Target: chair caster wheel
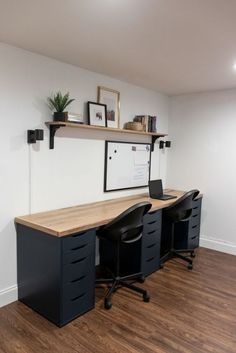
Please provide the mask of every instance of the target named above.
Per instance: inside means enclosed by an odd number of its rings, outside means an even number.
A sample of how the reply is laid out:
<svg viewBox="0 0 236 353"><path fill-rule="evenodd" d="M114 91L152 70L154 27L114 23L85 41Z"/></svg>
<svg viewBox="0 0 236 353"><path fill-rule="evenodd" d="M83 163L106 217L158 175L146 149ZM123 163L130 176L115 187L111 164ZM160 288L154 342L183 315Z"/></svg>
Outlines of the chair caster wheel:
<svg viewBox="0 0 236 353"><path fill-rule="evenodd" d="M193 268L193 265L192 264L188 264L187 268L190 270L194 269Z"/></svg>
<svg viewBox="0 0 236 353"><path fill-rule="evenodd" d="M112 304L110 300L109 299L105 299L104 302L104 308L108 310L110 310L112 308Z"/></svg>
<svg viewBox="0 0 236 353"><path fill-rule="evenodd" d="M150 295L146 292L147 293L143 294L143 301L145 302L149 302L150 300Z"/></svg>
<svg viewBox="0 0 236 353"><path fill-rule="evenodd" d="M141 276L138 280L139 283L144 283L145 281L145 276Z"/></svg>
<svg viewBox="0 0 236 353"><path fill-rule="evenodd" d="M196 256L197 255L193 252L191 252L190 256L192 257L190 258L195 258Z"/></svg>

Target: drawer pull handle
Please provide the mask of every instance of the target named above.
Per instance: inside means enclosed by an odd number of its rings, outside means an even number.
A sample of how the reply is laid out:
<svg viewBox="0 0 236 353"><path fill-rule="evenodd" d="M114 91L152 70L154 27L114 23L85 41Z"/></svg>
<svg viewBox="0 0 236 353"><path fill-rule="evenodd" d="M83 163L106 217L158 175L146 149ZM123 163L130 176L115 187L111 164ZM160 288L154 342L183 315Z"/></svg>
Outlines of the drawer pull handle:
<svg viewBox="0 0 236 353"><path fill-rule="evenodd" d="M87 258L86 257L82 257L84 258L81 258L77 260L71 262L71 264L75 264L83 261Z"/></svg>
<svg viewBox="0 0 236 353"><path fill-rule="evenodd" d="M152 221L147 223L150 225L151 225L157 222L156 221L156 220Z"/></svg>
<svg viewBox="0 0 236 353"><path fill-rule="evenodd" d="M155 246L157 244L155 243L152 244L148 246L147 247L147 248L151 248Z"/></svg>
<svg viewBox="0 0 236 353"><path fill-rule="evenodd" d="M192 229L196 228L198 225L194 225L193 227L192 225Z"/></svg>
<svg viewBox="0 0 236 353"><path fill-rule="evenodd" d="M72 303L73 302L85 296L85 293L82 293L81 295L74 297L76 298L71 299Z"/></svg>
<svg viewBox="0 0 236 353"><path fill-rule="evenodd" d="M73 238L79 237L85 234L85 231L84 233L80 233L72 235L72 239Z"/></svg>
<svg viewBox="0 0 236 353"><path fill-rule="evenodd" d="M80 246L73 248L70 249L73 251L84 248L85 247L89 244L87 243L88 244L84 244Z"/></svg>
<svg viewBox="0 0 236 353"><path fill-rule="evenodd" d="M197 215L193 215L192 217L194 218L198 216L198 213Z"/></svg>
<svg viewBox="0 0 236 353"><path fill-rule="evenodd" d="M198 206L192 208L195 210L198 209Z"/></svg>
<svg viewBox="0 0 236 353"><path fill-rule="evenodd" d="M86 275L84 275L76 279L70 281L70 283L75 283L80 281L86 277Z"/></svg>
<svg viewBox="0 0 236 353"><path fill-rule="evenodd" d="M146 234L150 235L156 232L156 230L154 230L149 232Z"/></svg>
<svg viewBox="0 0 236 353"><path fill-rule="evenodd" d="M146 262L150 262L155 258L153 257L152 257L148 259L147 258Z"/></svg>
<svg viewBox="0 0 236 353"><path fill-rule="evenodd" d="M197 238L198 236L197 235L193 237L190 239L193 240Z"/></svg>

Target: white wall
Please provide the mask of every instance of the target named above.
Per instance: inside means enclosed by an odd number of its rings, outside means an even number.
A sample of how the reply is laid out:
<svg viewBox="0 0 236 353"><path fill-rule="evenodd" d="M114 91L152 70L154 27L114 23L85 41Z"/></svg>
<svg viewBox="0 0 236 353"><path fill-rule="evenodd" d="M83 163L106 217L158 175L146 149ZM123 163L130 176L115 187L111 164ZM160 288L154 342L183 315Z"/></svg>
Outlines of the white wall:
<svg viewBox="0 0 236 353"><path fill-rule="evenodd" d="M0 191L1 199L0 226L0 306L5 304L17 298L16 275L16 236L14 226L14 217L32 212L57 208L142 192L144 190L127 191L103 194L104 147L104 139L134 140L132 135L124 136L120 134L108 133L101 134L96 132L80 131L76 129L60 129L57 133L54 150L48 150L48 131L44 123L52 118L46 104L46 97L56 90L69 91L78 101L71 107L71 111L84 113L87 100L96 101L97 91L97 86L101 85L119 90L121 94L121 123L132 120L135 114L144 114L158 115L158 130L162 132L168 132L168 98L155 92L148 90L72 66L38 55L0 43L0 117L1 121L0 146L1 155L0 168ZM152 156L152 176L161 176L165 181L166 165L166 156L156 148ZM45 140L35 145L26 145L26 129L45 128ZM138 142L151 142L145 137L139 137Z"/></svg>
<svg viewBox="0 0 236 353"><path fill-rule="evenodd" d="M196 188L200 189L204 196L203 201L202 223L201 230L201 244L210 248L231 253L236 255L236 233L235 210L236 182L236 149L235 145L236 127L236 90L230 90L216 92L175 97L171 99L171 106L169 126L169 136L172 140L173 144L170 155L168 159L168 166L167 185L185 190L186 189Z"/></svg>

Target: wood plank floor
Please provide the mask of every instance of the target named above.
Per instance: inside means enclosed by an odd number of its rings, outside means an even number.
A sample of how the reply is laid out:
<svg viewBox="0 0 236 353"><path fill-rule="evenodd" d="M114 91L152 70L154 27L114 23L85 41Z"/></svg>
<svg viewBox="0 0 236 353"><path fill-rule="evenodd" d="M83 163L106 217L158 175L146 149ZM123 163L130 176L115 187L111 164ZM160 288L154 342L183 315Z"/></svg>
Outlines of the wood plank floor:
<svg viewBox="0 0 236 353"><path fill-rule="evenodd" d="M236 353L236 256L232 256L206 249L200 248L194 263L194 271L189 271L176 259L167 263L164 269L150 276L142 286L148 289L151 295L151 303L144 303L139 296L124 289L117 292L113 299L113 308L109 311L104 310L102 301L103 289L96 289L96 308L63 328L58 328L21 303L16 302L0 309L0 353L79 353L172 353Z"/></svg>

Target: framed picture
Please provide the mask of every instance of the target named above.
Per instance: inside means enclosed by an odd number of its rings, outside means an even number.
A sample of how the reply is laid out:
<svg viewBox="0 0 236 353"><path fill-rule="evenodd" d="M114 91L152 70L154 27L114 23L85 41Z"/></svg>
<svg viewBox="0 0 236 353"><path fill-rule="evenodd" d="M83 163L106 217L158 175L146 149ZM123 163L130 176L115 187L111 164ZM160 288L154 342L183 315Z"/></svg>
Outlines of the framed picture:
<svg viewBox="0 0 236 353"><path fill-rule="evenodd" d="M107 127L118 128L120 127L120 93L117 91L107 88L100 86L98 86L98 101L99 103L106 104L107 108Z"/></svg>
<svg viewBox="0 0 236 353"><path fill-rule="evenodd" d="M88 105L88 124L91 125L105 127L107 127L107 108L105 104L101 104L94 102L90 102L89 100Z"/></svg>

